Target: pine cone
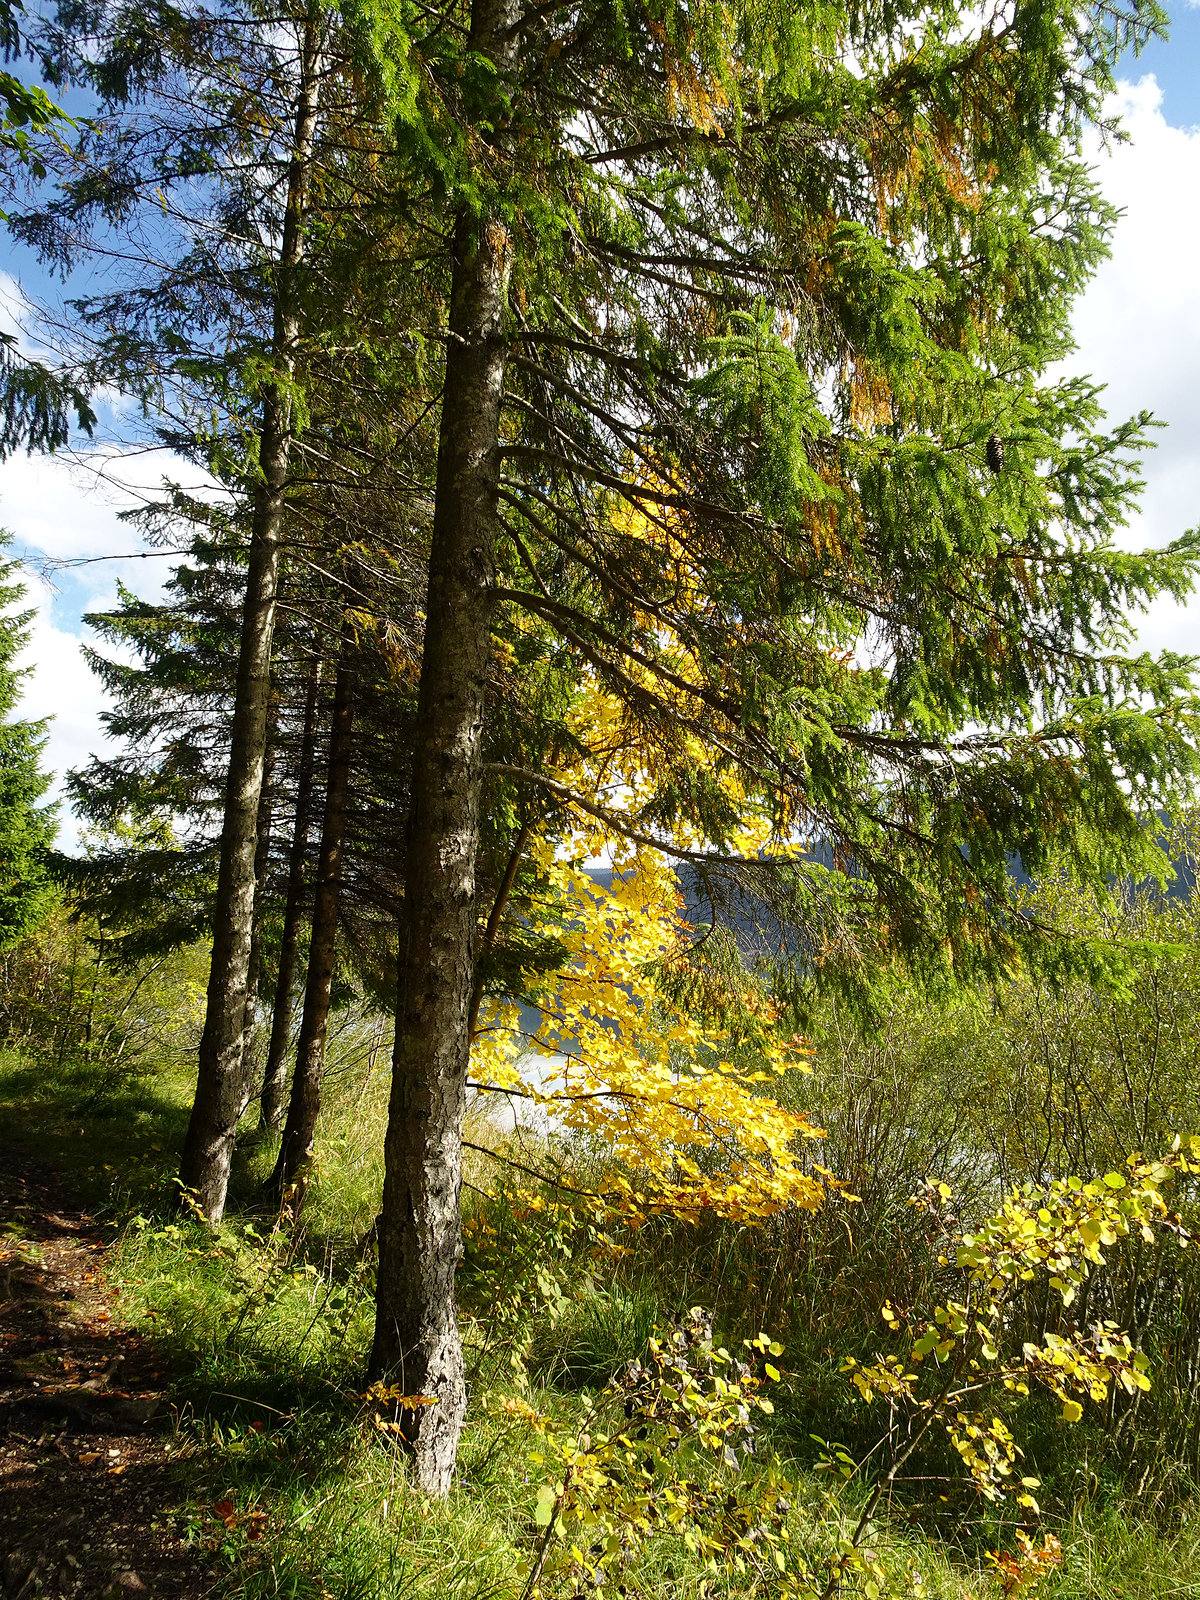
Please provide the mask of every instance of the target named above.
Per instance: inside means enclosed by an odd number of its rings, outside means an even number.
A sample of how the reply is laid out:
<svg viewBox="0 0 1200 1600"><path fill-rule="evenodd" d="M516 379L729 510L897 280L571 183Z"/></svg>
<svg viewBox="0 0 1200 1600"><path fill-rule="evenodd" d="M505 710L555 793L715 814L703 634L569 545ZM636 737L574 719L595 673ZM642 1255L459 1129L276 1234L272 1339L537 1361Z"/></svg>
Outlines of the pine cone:
<svg viewBox="0 0 1200 1600"><path fill-rule="evenodd" d="M1004 456L1003 440L994 432L987 441L986 452L987 465L994 474L999 474L1003 468Z"/></svg>

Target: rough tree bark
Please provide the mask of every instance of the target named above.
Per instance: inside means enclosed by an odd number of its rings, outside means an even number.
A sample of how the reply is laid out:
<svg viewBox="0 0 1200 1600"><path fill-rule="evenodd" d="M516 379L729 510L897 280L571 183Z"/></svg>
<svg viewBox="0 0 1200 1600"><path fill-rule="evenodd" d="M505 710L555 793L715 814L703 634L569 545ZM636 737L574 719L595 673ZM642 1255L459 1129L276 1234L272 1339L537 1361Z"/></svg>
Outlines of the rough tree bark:
<svg viewBox="0 0 1200 1600"><path fill-rule="evenodd" d="M297 772L296 795L285 904L276 981L272 1025L260 1098L260 1132L278 1132L283 1123L285 1067L290 1031L304 889L304 873L308 843L312 799L317 706L322 664L319 658L312 664L306 693L302 739Z"/></svg>
<svg viewBox="0 0 1200 1600"><path fill-rule="evenodd" d="M332 714L325 800L304 1004L286 1124L276 1165L267 1188L278 1202L288 1185L302 1179L310 1162L320 1103L320 1092L336 945L354 717L354 632L348 620L342 628Z"/></svg>
<svg viewBox="0 0 1200 1600"><path fill-rule="evenodd" d="M503 322L511 255L511 239L497 218L475 218L463 211L456 217L445 385L440 427L435 506L408 832L405 901L400 921L397 1019L379 1242L377 1316L369 1375L399 1384L404 1396L424 1395L435 1403L400 1409L399 1419L423 1489L444 1496L450 1486L467 1401L453 1282L460 1249L461 1132L469 1051L468 1019L472 995L485 692L495 585L494 551L499 464L499 429L506 361ZM515 0L474 0L471 47L493 59L503 86L516 65L518 5Z"/></svg>
<svg viewBox="0 0 1200 1600"><path fill-rule="evenodd" d="M321 19L316 4L309 7L302 44L296 112L283 230L276 276L272 361L281 378L266 385L260 444L261 477L254 507L233 714L205 1025L199 1049L196 1092L180 1164L179 1189L214 1226L223 1216L236 1128L251 1093L242 1046L254 907L257 816L262 786L270 681L270 661L291 438L290 384L300 332L299 269L302 263L318 108Z"/></svg>

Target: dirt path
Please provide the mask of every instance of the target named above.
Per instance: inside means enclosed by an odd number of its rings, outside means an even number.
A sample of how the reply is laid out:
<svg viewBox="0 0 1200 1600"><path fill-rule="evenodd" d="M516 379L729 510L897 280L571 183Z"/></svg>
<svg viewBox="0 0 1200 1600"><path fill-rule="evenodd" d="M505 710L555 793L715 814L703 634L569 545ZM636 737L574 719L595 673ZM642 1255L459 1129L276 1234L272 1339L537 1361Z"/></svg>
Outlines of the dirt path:
<svg viewBox="0 0 1200 1600"><path fill-rule="evenodd" d="M71 1200L49 1171L11 1148L0 1148L0 1591L6 1600L32 1600L36 1595L110 1598L205 1596L214 1586L210 1555L186 1542L186 1489L172 1413L165 1397L165 1373L152 1345L118 1324L103 1276L108 1240L99 1224Z"/></svg>

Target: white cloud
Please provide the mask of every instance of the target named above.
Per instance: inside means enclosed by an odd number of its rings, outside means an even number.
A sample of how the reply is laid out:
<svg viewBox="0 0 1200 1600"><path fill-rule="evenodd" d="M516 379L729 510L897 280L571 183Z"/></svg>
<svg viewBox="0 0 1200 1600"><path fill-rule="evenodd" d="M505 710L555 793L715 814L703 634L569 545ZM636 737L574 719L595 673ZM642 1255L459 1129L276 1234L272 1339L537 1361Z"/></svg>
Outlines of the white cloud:
<svg viewBox="0 0 1200 1600"><path fill-rule="evenodd" d="M119 512L144 504L159 491L164 470L188 468L164 451L136 452L101 447L49 457L17 454L0 467L0 523L12 533L17 543L55 562L139 554L145 548L136 528L120 521ZM83 582L90 588L111 590L117 570L125 581L134 569L148 569L140 582L148 582L156 591L162 580L151 570L164 562L158 557L117 564L106 558L102 566L71 568L72 582Z"/></svg>
<svg viewBox="0 0 1200 1600"><path fill-rule="evenodd" d="M150 600L159 596L171 562L155 554L148 559L98 560L92 558L132 555L144 548L136 530L119 520L118 511L141 503L157 488L164 472L187 473L187 466L161 453L122 453L106 448L70 456L13 456L0 467L0 525L13 534L13 553L26 558L27 606L36 609L29 644L20 664L32 667L20 707L22 716L51 719L44 767L55 775L51 795L60 796L65 773L106 748L100 716L109 701L84 659L84 614L115 603L117 578ZM60 844L69 850L77 844L78 827L65 806L60 812ZM54 562L88 559L89 565L54 569Z"/></svg>
<svg viewBox="0 0 1200 1600"><path fill-rule="evenodd" d="M89 757L103 749L103 737L100 717L108 702L106 695L84 659L79 637L54 625L44 585L36 582L29 584L29 601L38 605L28 647L20 664L34 666L21 703L20 714L31 719L52 718L48 731L48 745L43 761L44 769L55 773L49 798L60 798L65 772L85 765ZM70 852L78 843L78 823L64 804L59 811L59 845Z"/></svg>
<svg viewBox="0 0 1200 1600"><path fill-rule="evenodd" d="M1181 129L1168 124L1162 114L1162 93L1152 75L1134 84L1122 83L1114 100L1131 140L1097 157L1105 196L1124 211L1112 241L1112 253L1079 303L1074 320L1080 350L1067 365L1106 384L1105 404L1113 421L1147 408L1169 426L1156 433L1157 447L1143 460L1147 489L1129 539L1136 546L1162 544L1200 522L1200 278L1200 210L1194 202L1200 191L1200 129ZM1145 649L1197 650L1196 625L1199 597L1187 609L1166 601L1155 605L1139 626L1139 641Z"/></svg>

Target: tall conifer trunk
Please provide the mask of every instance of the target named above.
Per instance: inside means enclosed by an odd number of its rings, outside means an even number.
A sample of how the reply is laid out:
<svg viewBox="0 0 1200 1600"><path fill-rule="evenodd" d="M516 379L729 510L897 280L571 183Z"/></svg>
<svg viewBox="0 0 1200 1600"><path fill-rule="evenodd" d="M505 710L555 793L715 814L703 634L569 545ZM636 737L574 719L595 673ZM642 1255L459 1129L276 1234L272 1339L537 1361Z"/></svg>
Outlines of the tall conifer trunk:
<svg viewBox="0 0 1200 1600"><path fill-rule="evenodd" d="M282 1143L269 1188L278 1199L288 1184L302 1177L309 1163L320 1106L320 1093L337 934L354 716L354 642L350 621L343 623L333 704L326 791L304 1005L288 1112Z"/></svg>
<svg viewBox="0 0 1200 1600"><path fill-rule="evenodd" d="M503 323L512 241L497 217L474 218L463 209L456 220L445 385L441 417L432 544L408 831L405 899L400 921L397 1020L380 1226L376 1326L370 1365L371 1378L397 1382L406 1395L422 1394L436 1402L405 1410L400 1418L421 1485L432 1494L448 1493L467 1402L453 1283L460 1249L461 1132L469 1054L468 1020L472 993L485 695L494 594L500 420L506 363ZM516 63L516 0L475 0L470 45L493 60L503 85Z"/></svg>
<svg viewBox="0 0 1200 1600"><path fill-rule="evenodd" d="M298 765L296 796L284 913L277 970L272 1025L260 1099L260 1131L278 1132L283 1121L285 1066L290 1033L304 886L304 873L311 813L318 695L322 665L318 657L311 668L306 694L302 739Z"/></svg>
<svg viewBox="0 0 1200 1600"><path fill-rule="evenodd" d="M254 507L233 714L205 1025L199 1049L196 1093L181 1160L179 1184L213 1225L223 1216L236 1128L252 1090L242 1046L253 920L258 809L262 787L270 682L271 646L277 594L280 544L291 442L290 378L294 369L300 330L299 268L302 263L319 95L320 14L315 4L309 7L302 45L295 125L275 295L272 362L281 379L265 387L260 445L260 478Z"/></svg>

